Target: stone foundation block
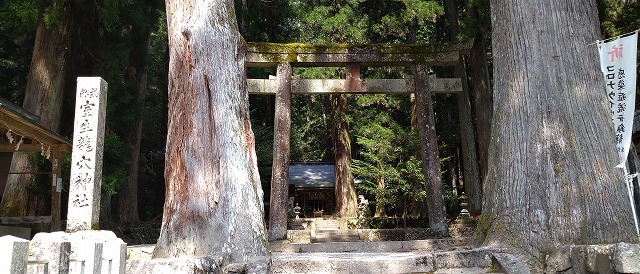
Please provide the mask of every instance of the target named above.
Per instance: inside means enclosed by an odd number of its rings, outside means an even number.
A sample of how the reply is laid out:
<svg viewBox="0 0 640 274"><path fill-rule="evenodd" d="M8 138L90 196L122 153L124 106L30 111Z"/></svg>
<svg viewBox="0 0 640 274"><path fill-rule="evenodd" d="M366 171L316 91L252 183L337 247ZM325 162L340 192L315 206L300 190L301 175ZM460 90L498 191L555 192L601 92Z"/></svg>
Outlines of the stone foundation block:
<svg viewBox="0 0 640 274"><path fill-rule="evenodd" d="M63 232L41 233L36 234L33 239L31 245L31 259L36 260L44 260L49 262L48 271L56 274L80 268L84 268L85 273L100 273L121 274L125 274L126 252L126 243L119 238L111 231L78 231L80 232L67 233Z"/></svg>
<svg viewBox="0 0 640 274"><path fill-rule="evenodd" d="M204 274L213 273L222 273L222 266L225 259L221 256L207 256L209 257L191 258L178 258L156 259L138 259L128 260L126 266L126 273L145 274L167 273L172 274L187 274L200 273Z"/></svg>
<svg viewBox="0 0 640 274"><path fill-rule="evenodd" d="M619 243L615 245L615 250L613 254L613 258L612 263L616 272L623 273L636 273L640 274L640 245L638 244Z"/></svg>
<svg viewBox="0 0 640 274"><path fill-rule="evenodd" d="M71 250L71 245L69 241L64 240L57 238L44 237L36 235L30 243L29 250L30 248L30 254L29 259L33 261L46 262L46 265L40 264L33 267L41 267L46 268L49 274L64 274L68 273L70 267L69 262ZM34 269L29 271L32 273L36 273L32 271L38 271ZM43 272L36 272L39 273Z"/></svg>
<svg viewBox="0 0 640 274"><path fill-rule="evenodd" d="M29 241L13 236L4 236L0 238L0 246L2 247L0 253L0 274L26 273L27 269L27 262L29 245Z"/></svg>
<svg viewBox="0 0 640 274"><path fill-rule="evenodd" d="M456 251L436 253L432 254L434 255L435 269L459 268L474 267L489 267L492 265L491 258L489 250L481 249L473 249L475 250L460 251Z"/></svg>

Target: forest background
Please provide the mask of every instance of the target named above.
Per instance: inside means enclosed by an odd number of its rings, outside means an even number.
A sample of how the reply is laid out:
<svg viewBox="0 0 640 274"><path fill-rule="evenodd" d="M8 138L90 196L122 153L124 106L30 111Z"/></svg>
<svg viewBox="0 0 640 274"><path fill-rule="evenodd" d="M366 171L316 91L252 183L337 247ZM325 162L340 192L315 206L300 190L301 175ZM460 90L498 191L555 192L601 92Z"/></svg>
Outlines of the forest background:
<svg viewBox="0 0 640 274"><path fill-rule="evenodd" d="M109 83L103 176L102 221L106 224L127 224L161 219L165 184L163 176L167 119L167 81L168 59L165 9L163 1L103 0L53 0L45 1L5 0L0 7L0 83L0 96L22 106L26 100L32 60L44 60L61 65L62 112L57 130L70 139L73 133L73 112L76 76L101 76ZM246 42L304 43L397 44L460 41L474 38L482 43L486 61L467 60L468 80L474 84L473 70L485 65L491 73L491 31L488 0L423 1L419 0L312 0L239 0L235 2L238 22ZM372 212L378 216L424 216L424 192L417 137L413 127L412 97L408 95L347 95L347 115L332 112L331 99L325 95L294 95L292 105L291 162L333 162L333 127L340 122L348 123L354 175L363 181L358 187L358 192L367 196L372 203ZM453 188L464 181L457 100L454 95L438 94L433 97L443 182L449 215L457 214L457 195L464 190ZM252 128L255 134L260 173L266 202L269 196L272 153L274 97L250 95ZM26 191L5 191L0 209L0 216L48 215L50 179L44 175L30 176ZM640 28L640 2L631 0L598 0L603 39ZM488 138L487 121L480 118L491 113L491 90L488 84L483 97L471 96L472 105L480 105L473 114L481 178L486 172L486 160L483 156L483 138ZM293 73L301 78L345 78L344 68L296 68ZM362 78L401 78L411 73L403 68L361 68ZM276 73L274 68L250 68L247 78L265 78ZM30 154L29 160L43 172L50 168L44 159ZM35 56L43 44L53 44L54 54ZM455 71L439 70L437 75L453 77ZM471 84L471 94L480 86ZM62 174L68 186L69 174ZM23 204L21 209L10 204ZM451 25L459 24L459 31ZM36 35L40 32L53 36Z"/></svg>

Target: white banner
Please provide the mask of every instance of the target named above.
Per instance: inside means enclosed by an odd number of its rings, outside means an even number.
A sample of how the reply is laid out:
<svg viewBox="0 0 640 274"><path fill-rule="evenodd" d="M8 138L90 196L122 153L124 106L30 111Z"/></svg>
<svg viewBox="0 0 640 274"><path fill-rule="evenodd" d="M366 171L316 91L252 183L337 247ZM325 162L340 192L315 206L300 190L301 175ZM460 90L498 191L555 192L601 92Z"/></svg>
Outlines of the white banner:
<svg viewBox="0 0 640 274"><path fill-rule="evenodd" d="M637 31L634 34L605 43L598 43L601 66L601 70L604 75L605 84L605 88L611 112L615 133L615 140L617 151L619 155L619 161L618 168L622 168L625 164L631 141L631 137L633 129L633 121L635 105L636 81L637 39Z"/></svg>

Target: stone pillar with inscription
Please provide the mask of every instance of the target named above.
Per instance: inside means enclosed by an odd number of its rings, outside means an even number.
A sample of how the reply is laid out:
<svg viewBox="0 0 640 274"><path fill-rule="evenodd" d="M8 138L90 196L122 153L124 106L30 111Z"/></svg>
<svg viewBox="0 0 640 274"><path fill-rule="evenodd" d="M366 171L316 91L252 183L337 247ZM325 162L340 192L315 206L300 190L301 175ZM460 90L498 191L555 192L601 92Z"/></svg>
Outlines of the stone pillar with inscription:
<svg viewBox="0 0 640 274"><path fill-rule="evenodd" d="M107 89L107 83L99 77L78 77L77 86L73 142L67 222L66 230L71 232L76 231L98 229L100 206L101 183L103 152Z"/></svg>

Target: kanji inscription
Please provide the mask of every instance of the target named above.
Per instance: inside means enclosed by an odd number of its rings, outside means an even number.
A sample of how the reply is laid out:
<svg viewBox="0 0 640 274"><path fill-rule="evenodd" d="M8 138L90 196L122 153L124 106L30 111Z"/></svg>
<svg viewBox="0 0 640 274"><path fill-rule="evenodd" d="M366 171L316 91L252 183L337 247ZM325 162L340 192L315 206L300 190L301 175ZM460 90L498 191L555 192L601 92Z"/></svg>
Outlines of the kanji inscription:
<svg viewBox="0 0 640 274"><path fill-rule="evenodd" d="M73 142L71 177L67 227L67 231L91 230L97 227L99 218L103 149L107 91L107 83L99 77L79 77L77 83L75 118Z"/></svg>

